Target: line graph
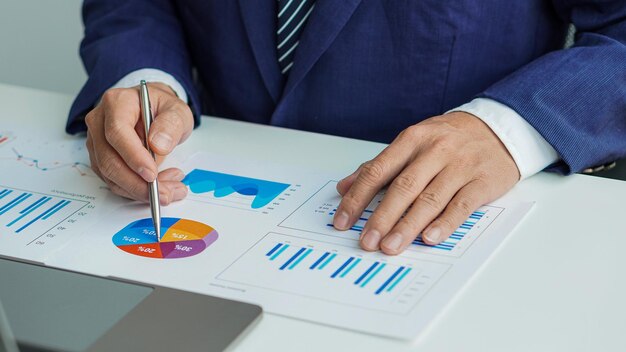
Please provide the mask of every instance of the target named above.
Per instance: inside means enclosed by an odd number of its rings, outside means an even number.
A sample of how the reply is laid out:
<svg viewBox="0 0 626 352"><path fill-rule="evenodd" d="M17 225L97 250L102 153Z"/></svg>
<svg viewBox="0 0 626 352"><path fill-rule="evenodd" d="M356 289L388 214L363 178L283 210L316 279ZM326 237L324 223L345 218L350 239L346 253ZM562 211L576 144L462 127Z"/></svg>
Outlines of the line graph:
<svg viewBox="0 0 626 352"><path fill-rule="evenodd" d="M14 137L12 132L3 131L1 132L0 133L0 147L7 144L13 140Z"/></svg>
<svg viewBox="0 0 626 352"><path fill-rule="evenodd" d="M87 176L96 177L91 170L90 165L83 162L61 162L57 161L51 162L45 162L33 157L24 155L15 148L10 148L15 156L0 157L0 160L11 160L19 162L27 166L29 166L41 171L52 171L67 168L73 168L81 176Z"/></svg>

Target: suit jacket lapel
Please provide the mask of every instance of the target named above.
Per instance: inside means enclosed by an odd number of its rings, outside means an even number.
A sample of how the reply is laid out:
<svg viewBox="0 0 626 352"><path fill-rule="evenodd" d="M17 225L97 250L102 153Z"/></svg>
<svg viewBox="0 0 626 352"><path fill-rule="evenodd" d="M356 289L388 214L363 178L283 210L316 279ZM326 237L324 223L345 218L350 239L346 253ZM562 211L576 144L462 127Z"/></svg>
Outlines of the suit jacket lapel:
<svg viewBox="0 0 626 352"><path fill-rule="evenodd" d="M361 1L362 0L316 0L315 8L307 22L294 57L294 64L289 73L289 76L283 94L283 98L287 96L304 77L323 53L325 52L335 39L338 34L345 25Z"/></svg>
<svg viewBox="0 0 626 352"><path fill-rule="evenodd" d="M279 100L283 86L282 77L278 63L276 44L276 28L277 16L276 1L239 0L240 9L243 21L252 49L254 55L264 82L271 96L276 103Z"/></svg>

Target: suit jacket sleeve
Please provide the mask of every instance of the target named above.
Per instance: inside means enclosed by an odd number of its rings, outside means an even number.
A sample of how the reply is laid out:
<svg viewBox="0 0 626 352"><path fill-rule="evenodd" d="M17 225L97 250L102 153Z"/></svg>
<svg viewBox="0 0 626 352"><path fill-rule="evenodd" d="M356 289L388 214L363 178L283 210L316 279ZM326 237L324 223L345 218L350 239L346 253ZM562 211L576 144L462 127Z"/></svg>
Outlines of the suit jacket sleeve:
<svg viewBox="0 0 626 352"><path fill-rule="evenodd" d="M76 133L85 130L84 118L105 91L129 73L139 69L148 68L159 69L172 75L184 88L189 95L191 108L199 124L200 104L196 90L193 85L190 61L182 28L174 7L170 0L85 0L82 11L85 28L85 35L80 47L80 54L89 77L73 104L69 116L66 127L67 133Z"/></svg>
<svg viewBox="0 0 626 352"><path fill-rule="evenodd" d="M496 100L512 108L528 121L557 151L562 160L548 168L565 174L576 172L588 167L612 161L626 155L626 2L622 0L553 0L556 11L564 20L574 24L577 29L576 40L572 47L547 54L534 61L487 89L480 96Z"/></svg>

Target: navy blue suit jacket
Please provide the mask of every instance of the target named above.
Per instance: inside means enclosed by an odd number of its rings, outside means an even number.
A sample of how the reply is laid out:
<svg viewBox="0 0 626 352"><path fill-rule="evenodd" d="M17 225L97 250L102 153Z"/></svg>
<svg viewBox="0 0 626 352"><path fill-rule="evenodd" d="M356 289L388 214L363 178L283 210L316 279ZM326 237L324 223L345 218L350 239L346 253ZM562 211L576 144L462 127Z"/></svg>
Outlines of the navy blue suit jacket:
<svg viewBox="0 0 626 352"><path fill-rule="evenodd" d="M447 0L318 0L301 38L288 79L284 81L279 70L276 51L276 0L86 0L83 9L85 32L81 53L89 78L73 104L67 126L68 132L75 133L85 129L82 117L92 108L103 92L128 73L141 68L156 68L172 74L187 90L197 123L201 113L254 122L384 142L389 142L404 128L467 102L477 96L490 98L503 103L517 111L557 150L563 161L551 168L566 173L613 160L626 154L626 0ZM574 23L578 31L574 47L562 51L568 23Z"/></svg>

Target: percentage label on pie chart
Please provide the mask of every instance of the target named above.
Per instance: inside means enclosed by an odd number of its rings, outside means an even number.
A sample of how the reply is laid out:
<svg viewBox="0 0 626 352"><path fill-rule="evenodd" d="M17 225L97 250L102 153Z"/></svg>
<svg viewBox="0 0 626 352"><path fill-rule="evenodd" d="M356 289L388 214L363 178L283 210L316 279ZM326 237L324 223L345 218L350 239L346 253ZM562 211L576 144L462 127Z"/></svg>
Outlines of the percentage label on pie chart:
<svg viewBox="0 0 626 352"><path fill-rule="evenodd" d="M192 220L176 218L161 218L162 235L161 242L158 242L155 233L153 223L151 217L133 222L115 234L112 239L114 244L120 249L128 253L140 256L152 258L171 259L189 257L199 254L218 239L218 234L216 230L205 224Z"/></svg>

